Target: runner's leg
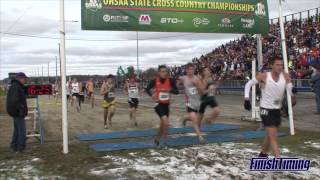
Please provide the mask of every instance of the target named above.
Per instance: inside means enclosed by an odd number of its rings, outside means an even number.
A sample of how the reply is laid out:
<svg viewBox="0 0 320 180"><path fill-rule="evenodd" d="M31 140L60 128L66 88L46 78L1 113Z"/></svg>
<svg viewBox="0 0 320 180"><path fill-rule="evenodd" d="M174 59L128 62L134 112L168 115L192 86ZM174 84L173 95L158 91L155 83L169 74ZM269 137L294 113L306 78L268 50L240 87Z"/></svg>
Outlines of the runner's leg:
<svg viewBox="0 0 320 180"><path fill-rule="evenodd" d="M262 147L262 149L261 153L266 154L269 152L270 148L269 138L268 135L266 135L263 142Z"/></svg>
<svg viewBox="0 0 320 180"><path fill-rule="evenodd" d="M133 107L129 107L129 110L130 114L129 112L130 121L132 121L133 117Z"/></svg>
<svg viewBox="0 0 320 180"><path fill-rule="evenodd" d="M81 106L82 96L79 95L78 98L78 106L80 110L81 108Z"/></svg>
<svg viewBox="0 0 320 180"><path fill-rule="evenodd" d="M201 123L204 117L204 114L203 113L199 113L198 115L199 119L198 123L199 129L201 127Z"/></svg>
<svg viewBox="0 0 320 180"><path fill-rule="evenodd" d="M77 112L80 112L80 108L81 100L80 95L76 95L78 96L75 96L75 100L74 101L76 105L76 108ZM76 102L78 99L78 103Z"/></svg>
<svg viewBox="0 0 320 180"><path fill-rule="evenodd" d="M108 128L107 124L108 112L108 108L104 108L104 128L107 129Z"/></svg>
<svg viewBox="0 0 320 180"><path fill-rule="evenodd" d="M115 106L113 105L112 104L109 108L108 118L109 126L112 127L112 117L114 116L115 112Z"/></svg>
<svg viewBox="0 0 320 180"><path fill-rule="evenodd" d="M135 126L138 126L136 119L136 111L137 111L136 107L133 107L132 110L132 118L134 122Z"/></svg>
<svg viewBox="0 0 320 180"><path fill-rule="evenodd" d="M199 121L198 123L199 119L198 114L195 112L191 112L190 111L189 116L192 121L192 124L196 134L198 137L200 141L201 139L201 142L203 138L199 127Z"/></svg>
<svg viewBox="0 0 320 180"><path fill-rule="evenodd" d="M218 106L213 108L212 109L211 116L208 122L209 122L209 124L215 123L214 122L219 114L220 114L221 111L219 107Z"/></svg>
<svg viewBox="0 0 320 180"><path fill-rule="evenodd" d="M91 99L91 107L94 108L94 99L93 92L90 97Z"/></svg>
<svg viewBox="0 0 320 180"><path fill-rule="evenodd" d="M272 152L275 157L280 157L280 153L277 140L277 128L275 127L266 127L267 135L269 139L269 142L271 149Z"/></svg>
<svg viewBox="0 0 320 180"><path fill-rule="evenodd" d="M182 117L181 117L180 121L181 121L183 126L186 126L187 121L191 121L191 120L188 114L186 114Z"/></svg>
<svg viewBox="0 0 320 180"><path fill-rule="evenodd" d="M169 118L167 116L163 116L161 119L162 125L162 132L161 132L164 142L167 142L168 140L168 132L169 122Z"/></svg>
<svg viewBox="0 0 320 180"><path fill-rule="evenodd" d="M71 106L72 108L76 97L72 95L71 96Z"/></svg>
<svg viewBox="0 0 320 180"><path fill-rule="evenodd" d="M163 128L164 124L163 126L163 121L160 117L160 122L159 126L158 133L154 138L155 144L158 145L159 145L161 137L162 137Z"/></svg>

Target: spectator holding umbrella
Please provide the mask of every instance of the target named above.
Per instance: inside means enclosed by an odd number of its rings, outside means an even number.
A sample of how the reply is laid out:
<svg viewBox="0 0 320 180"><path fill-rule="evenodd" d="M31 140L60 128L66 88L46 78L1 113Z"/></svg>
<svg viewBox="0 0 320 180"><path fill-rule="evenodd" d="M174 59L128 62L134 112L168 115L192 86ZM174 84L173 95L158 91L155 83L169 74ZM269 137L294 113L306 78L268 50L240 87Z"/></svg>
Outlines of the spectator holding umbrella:
<svg viewBox="0 0 320 180"><path fill-rule="evenodd" d="M16 153L21 152L25 149L26 145L26 132L25 119L23 119L27 116L28 112L28 109L26 99L26 95L24 89L24 85L27 81L27 76L22 72L16 74L16 76L12 81L7 96L7 103L6 105L8 114L13 118L14 122L14 128L11 145L11 149Z"/></svg>

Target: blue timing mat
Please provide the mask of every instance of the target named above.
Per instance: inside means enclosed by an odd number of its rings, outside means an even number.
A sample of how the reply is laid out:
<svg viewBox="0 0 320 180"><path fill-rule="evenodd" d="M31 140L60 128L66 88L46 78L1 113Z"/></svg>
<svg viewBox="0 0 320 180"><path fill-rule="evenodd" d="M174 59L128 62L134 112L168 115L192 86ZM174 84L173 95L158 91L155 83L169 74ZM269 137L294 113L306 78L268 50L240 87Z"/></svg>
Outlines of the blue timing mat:
<svg viewBox="0 0 320 180"><path fill-rule="evenodd" d="M149 137L154 136L156 135L158 130L156 129L148 129L146 130L125 131L117 131L109 133L105 133L87 134L80 134L76 135L76 138L82 141L106 140L109 139L130 138L145 137ZM204 132L211 132L215 131L228 130L238 129L241 127L237 125L223 124L215 124L213 125L206 125L202 126L201 130ZM185 127L181 128L169 128L168 134L174 134L191 133L195 130L191 127Z"/></svg>
<svg viewBox="0 0 320 180"><path fill-rule="evenodd" d="M153 141L154 140L150 140L146 141L133 141L129 142L111 143L104 143L91 145L90 147L96 151L101 152L108 151L123 150L134 149L155 148L156 146ZM205 136L205 139L207 143L223 142L250 139L261 138L265 136L265 131L246 131L244 132L232 133L220 135L209 135ZM170 138L167 144L170 147L185 146L196 145L200 144L197 137L193 136L183 136L175 138ZM286 134L282 133L278 133L279 136L283 136Z"/></svg>

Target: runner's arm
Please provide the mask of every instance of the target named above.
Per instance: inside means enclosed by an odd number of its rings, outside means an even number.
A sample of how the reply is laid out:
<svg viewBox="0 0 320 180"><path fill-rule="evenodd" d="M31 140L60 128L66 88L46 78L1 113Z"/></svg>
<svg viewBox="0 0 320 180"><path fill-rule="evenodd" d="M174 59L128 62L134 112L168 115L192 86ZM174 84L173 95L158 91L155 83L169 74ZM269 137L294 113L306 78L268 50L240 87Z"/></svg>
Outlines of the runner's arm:
<svg viewBox="0 0 320 180"><path fill-rule="evenodd" d="M123 93L126 94L127 94L128 88L128 83L126 81L124 88L123 89Z"/></svg>
<svg viewBox="0 0 320 180"><path fill-rule="evenodd" d="M150 81L150 82L145 89L146 93L150 96L152 96L151 89L153 89L155 85L155 80L154 80Z"/></svg>
<svg viewBox="0 0 320 180"><path fill-rule="evenodd" d="M100 90L101 95L105 95L108 91L109 93L110 87L109 89L108 84L103 84L101 88L101 92Z"/></svg>
<svg viewBox="0 0 320 180"><path fill-rule="evenodd" d="M258 73L255 78L254 78L250 80L246 83L245 88L244 96L246 100L249 100L249 96L252 85L253 86L259 83L259 82L263 82L265 79L266 75L263 73Z"/></svg>
<svg viewBox="0 0 320 180"><path fill-rule="evenodd" d="M216 86L217 88L221 86L223 83L226 77L226 74L224 73L222 73L220 77L218 76L219 77L215 80L217 81Z"/></svg>
<svg viewBox="0 0 320 180"><path fill-rule="evenodd" d="M184 76L178 76L177 78L176 85L178 86L182 86L183 84L183 80Z"/></svg>
<svg viewBox="0 0 320 180"><path fill-rule="evenodd" d="M87 82L85 86L86 89L89 90L89 83Z"/></svg>
<svg viewBox="0 0 320 180"><path fill-rule="evenodd" d="M179 94L179 91L177 87L176 81L174 79L170 79L172 89L171 90L172 95L173 94L177 94L175 95Z"/></svg>
<svg viewBox="0 0 320 180"><path fill-rule="evenodd" d="M138 91L140 92L140 96L143 96L143 92L145 91L143 88L142 83L138 83Z"/></svg>
<svg viewBox="0 0 320 180"><path fill-rule="evenodd" d="M101 87L100 92L101 95L105 95L105 94L104 87L105 89L104 85L104 83Z"/></svg>
<svg viewBox="0 0 320 180"><path fill-rule="evenodd" d="M284 76L285 76L286 84L286 89L290 96L294 96L293 91L292 93L293 86L290 75L287 73L285 73Z"/></svg>
<svg viewBox="0 0 320 180"><path fill-rule="evenodd" d="M194 83L195 84L197 88L200 93L200 95L202 95L206 94L206 87L204 83L198 78Z"/></svg>

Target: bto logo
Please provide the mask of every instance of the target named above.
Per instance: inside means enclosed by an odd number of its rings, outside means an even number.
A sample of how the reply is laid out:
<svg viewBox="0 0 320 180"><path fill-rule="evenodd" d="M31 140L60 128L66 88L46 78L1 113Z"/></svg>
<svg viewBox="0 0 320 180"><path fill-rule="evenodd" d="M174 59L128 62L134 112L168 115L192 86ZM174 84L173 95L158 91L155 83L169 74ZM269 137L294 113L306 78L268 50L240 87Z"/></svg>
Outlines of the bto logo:
<svg viewBox="0 0 320 180"><path fill-rule="evenodd" d="M181 24L185 21L183 19L175 18L161 18L160 21L160 23L165 24L176 24L181 23Z"/></svg>

